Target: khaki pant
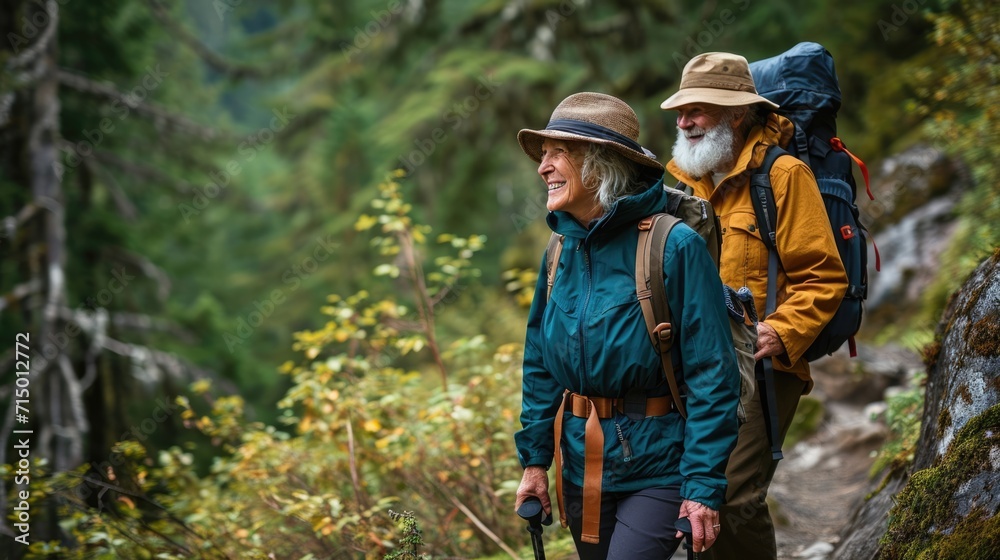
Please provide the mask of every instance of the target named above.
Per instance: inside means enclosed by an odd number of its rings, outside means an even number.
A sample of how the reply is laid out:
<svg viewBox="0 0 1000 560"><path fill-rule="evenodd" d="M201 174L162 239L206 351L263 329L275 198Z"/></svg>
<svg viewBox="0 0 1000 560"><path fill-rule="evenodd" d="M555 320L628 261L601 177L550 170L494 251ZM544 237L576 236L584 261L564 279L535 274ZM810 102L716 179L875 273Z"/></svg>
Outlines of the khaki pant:
<svg viewBox="0 0 1000 560"><path fill-rule="evenodd" d="M757 395L747 408L747 420L740 428L736 446L730 457L726 472L728 485L726 503L720 510L721 533L712 547L701 555L702 559L726 560L730 559L747 560L765 559L772 560L776 558L776 545L773 525L765 498L773 473L770 446L760 403L761 391L758 387ZM790 425L800 398L807 384L792 374L774 371L780 437L783 441Z"/></svg>

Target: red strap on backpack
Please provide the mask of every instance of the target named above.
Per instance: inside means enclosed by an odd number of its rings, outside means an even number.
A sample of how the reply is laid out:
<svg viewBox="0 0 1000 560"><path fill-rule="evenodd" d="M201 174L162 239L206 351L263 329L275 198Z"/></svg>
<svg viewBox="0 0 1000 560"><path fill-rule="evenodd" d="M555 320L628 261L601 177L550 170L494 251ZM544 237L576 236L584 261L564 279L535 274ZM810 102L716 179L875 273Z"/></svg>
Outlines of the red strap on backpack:
<svg viewBox="0 0 1000 560"><path fill-rule="evenodd" d="M856 156L847 149L842 140L838 137L833 137L830 141L830 145L835 151L844 152L858 165L862 172L865 181L867 193L871 200L875 200L870 188L869 172L866 165L860 158Z"/></svg>
<svg viewBox="0 0 1000 560"><path fill-rule="evenodd" d="M866 165L862 160L847 149L842 140L838 137L833 137L830 141L831 148L837 151L846 153L860 168L866 185L866 191L870 199L874 200L875 198L871 191L869 173ZM876 261L876 270L880 271L880 255L873 237L872 242L875 253ZM852 350L852 356L854 355Z"/></svg>

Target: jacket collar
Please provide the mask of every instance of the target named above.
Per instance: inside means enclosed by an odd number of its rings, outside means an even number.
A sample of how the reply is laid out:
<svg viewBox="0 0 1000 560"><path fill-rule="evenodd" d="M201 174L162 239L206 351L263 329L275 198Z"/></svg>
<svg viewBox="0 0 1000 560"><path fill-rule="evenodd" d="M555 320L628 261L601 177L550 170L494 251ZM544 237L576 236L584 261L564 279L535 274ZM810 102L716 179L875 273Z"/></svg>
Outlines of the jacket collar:
<svg viewBox="0 0 1000 560"><path fill-rule="evenodd" d="M694 177L681 170L673 159L665 166L668 172L683 183L692 186L703 183L706 191L711 192L714 198L716 190L730 179L744 174L748 175L763 163L767 148L772 145L786 146L794 134L794 125L790 120L775 113L770 113L764 125L755 127L750 132L738 158L736 163L718 185L713 186L711 176Z"/></svg>
<svg viewBox="0 0 1000 560"><path fill-rule="evenodd" d="M666 195L663 190L663 180L661 179L641 193L624 197L615 202L607 213L603 216L589 229L566 212L559 211L549 212L546 219L549 226L555 233L569 237L589 241L594 238L609 234L624 225L631 224L647 216L663 211L666 206Z"/></svg>

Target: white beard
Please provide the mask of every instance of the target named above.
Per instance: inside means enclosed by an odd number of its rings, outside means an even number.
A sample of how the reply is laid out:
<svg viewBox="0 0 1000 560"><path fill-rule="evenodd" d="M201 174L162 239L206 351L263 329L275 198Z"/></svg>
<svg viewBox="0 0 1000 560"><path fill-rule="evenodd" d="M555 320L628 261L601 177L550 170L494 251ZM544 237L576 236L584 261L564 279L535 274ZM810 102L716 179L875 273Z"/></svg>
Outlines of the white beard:
<svg viewBox="0 0 1000 560"><path fill-rule="evenodd" d="M673 147L672 154L675 164L684 172L694 177L699 178L715 172L726 172L730 171L736 160L734 147L735 143L735 133L730 123L726 122L721 122L707 131L696 127L686 132L678 127L677 132L677 139ZM688 136L694 136L704 134L701 140L694 144L688 141Z"/></svg>

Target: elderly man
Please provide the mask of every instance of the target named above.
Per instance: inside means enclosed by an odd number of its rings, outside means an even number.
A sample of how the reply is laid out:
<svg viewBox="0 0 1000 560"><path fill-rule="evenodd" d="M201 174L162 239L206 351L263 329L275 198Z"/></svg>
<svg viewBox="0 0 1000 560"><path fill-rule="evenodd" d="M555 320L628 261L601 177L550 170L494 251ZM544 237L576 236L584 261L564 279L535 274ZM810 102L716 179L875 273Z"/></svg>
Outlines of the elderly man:
<svg viewBox="0 0 1000 560"><path fill-rule="evenodd" d="M768 278L768 250L761 238L751 197L750 176L763 162L769 145L785 145L795 132L791 121L769 111L777 106L757 94L745 57L726 53L706 53L693 58L684 68L679 91L661 104L663 110L676 110L678 135L667 170L699 196L709 200L720 217L723 239L720 263L722 282L735 287L746 286L754 293L757 310L765 310ZM781 268L777 275L776 308L758 323L759 340L755 360L772 359L774 374L774 403L764 403L776 412L778 447L785 436L801 395L812 389L809 365L802 356L836 311L847 288L847 279L829 224L824 204L809 166L787 154L778 158L769 172L777 208L776 239ZM765 498L776 465L772 453L759 387L727 467L727 500L720 513L721 532L716 543L703 558L776 558L774 531Z"/></svg>

